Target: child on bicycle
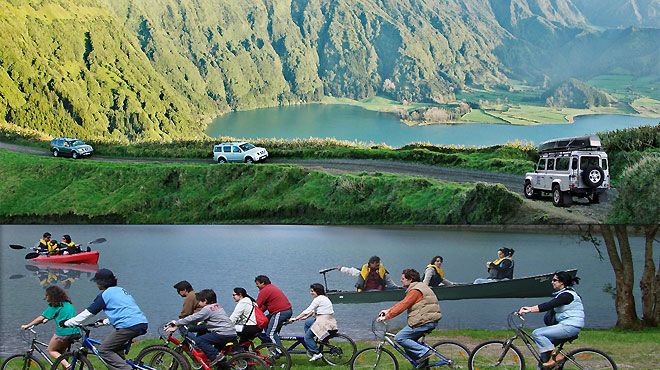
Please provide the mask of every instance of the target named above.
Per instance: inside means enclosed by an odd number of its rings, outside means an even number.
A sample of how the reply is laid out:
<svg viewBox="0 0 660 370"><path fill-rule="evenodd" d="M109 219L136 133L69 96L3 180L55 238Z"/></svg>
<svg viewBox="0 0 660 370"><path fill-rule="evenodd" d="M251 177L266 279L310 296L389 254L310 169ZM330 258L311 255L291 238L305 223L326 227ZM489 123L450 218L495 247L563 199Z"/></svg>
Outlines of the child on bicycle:
<svg viewBox="0 0 660 370"><path fill-rule="evenodd" d="M216 293L211 289L204 289L196 293L196 298L201 309L197 312L184 318L170 321L170 327L165 330L172 333L179 326L195 323L202 322L206 330L195 337L195 343L204 353L210 362L209 367L213 367L217 364L220 368L226 367L226 362L223 357L219 357L219 350L215 346L222 347L228 343L235 341L237 337L235 328L233 323L222 307L217 302Z"/></svg>
<svg viewBox="0 0 660 370"><path fill-rule="evenodd" d="M127 364L123 356L123 351L132 339L140 335L146 334L148 327L148 321L132 296L123 288L117 286L117 279L110 269L100 269L92 279L101 291L89 307L73 318L65 321L64 326L78 326L90 317L104 311L108 318L102 322L111 324L115 329L104 340L99 349L99 355L107 364L109 368L131 370L131 366Z"/></svg>
<svg viewBox="0 0 660 370"><path fill-rule="evenodd" d="M21 329L26 330L34 326L45 323L49 320L53 320L56 324L56 329L54 334L48 344L48 354L54 358L57 358L70 347L76 336L80 334L79 328L68 328L58 325L62 320L66 320L75 316L75 309L70 299L65 291L61 288L57 286L49 286L45 292L45 299L48 305L44 311L38 316L27 324L21 325ZM68 362L62 361L62 366L69 367Z"/></svg>
<svg viewBox="0 0 660 370"><path fill-rule="evenodd" d="M419 363L425 362L433 355L433 351L416 341L424 335L435 328L442 316L438 300L434 292L425 284L421 280L420 273L413 269L406 269L402 271L401 282L406 291L404 299L388 309L381 311L377 320L382 322L388 320L397 316L404 311L408 311L407 323L408 325L398 332L395 337L395 341L402 346L408 355L414 360Z"/></svg>

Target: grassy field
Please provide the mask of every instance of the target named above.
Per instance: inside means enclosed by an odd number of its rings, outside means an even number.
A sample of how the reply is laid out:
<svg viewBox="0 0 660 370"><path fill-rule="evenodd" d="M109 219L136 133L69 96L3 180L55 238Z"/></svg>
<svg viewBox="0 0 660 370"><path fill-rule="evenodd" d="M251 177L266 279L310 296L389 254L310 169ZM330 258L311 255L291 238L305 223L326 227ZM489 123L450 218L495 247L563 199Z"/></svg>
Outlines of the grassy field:
<svg viewBox="0 0 660 370"><path fill-rule="evenodd" d="M620 369L638 369L642 370L657 369L657 364L660 360L660 329L655 328L641 331L620 331L615 329L603 330L583 330L578 340L572 344L567 345L566 349L575 349L583 347L589 347L602 350L609 354L615 361ZM488 340L503 340L512 334L508 330L481 330L465 329L463 330L446 330L436 331L426 338L426 343L434 343L441 340L451 340L466 344L471 351L479 343ZM331 367L322 362L309 363L306 355L292 355L293 369L298 370L329 369L348 370L348 366ZM134 344L128 357L133 359L146 345L159 344L160 340L152 339L147 339ZM531 354L519 340L515 344L522 350L526 357L526 369L532 370L536 368L534 360ZM403 357L397 354L397 359L401 369L413 369ZM358 350L374 345L374 341L358 341ZM98 360L90 356L94 368L101 369L105 368Z"/></svg>
<svg viewBox="0 0 660 370"><path fill-rule="evenodd" d="M519 217L534 217L521 213L522 197L508 191L501 185L448 183L415 177L384 174L332 175L289 165L236 165L125 163L90 161L75 161L0 151L0 191L7 196L0 198L0 220L7 222L77 222L152 224L198 223L356 224L491 224L506 223L514 220L524 223Z"/></svg>

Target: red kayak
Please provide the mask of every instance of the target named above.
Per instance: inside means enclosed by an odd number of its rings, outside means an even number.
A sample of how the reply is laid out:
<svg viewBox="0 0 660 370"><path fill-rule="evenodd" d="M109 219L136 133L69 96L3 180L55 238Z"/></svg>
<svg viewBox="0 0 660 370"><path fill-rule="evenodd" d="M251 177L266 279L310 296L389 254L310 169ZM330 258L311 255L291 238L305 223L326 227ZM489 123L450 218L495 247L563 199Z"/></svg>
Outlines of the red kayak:
<svg viewBox="0 0 660 370"><path fill-rule="evenodd" d="M30 259L32 261L38 262L61 263L93 264L97 264L99 257L99 251L92 251L90 252L83 252L75 254L61 255L55 255L51 256L43 255Z"/></svg>

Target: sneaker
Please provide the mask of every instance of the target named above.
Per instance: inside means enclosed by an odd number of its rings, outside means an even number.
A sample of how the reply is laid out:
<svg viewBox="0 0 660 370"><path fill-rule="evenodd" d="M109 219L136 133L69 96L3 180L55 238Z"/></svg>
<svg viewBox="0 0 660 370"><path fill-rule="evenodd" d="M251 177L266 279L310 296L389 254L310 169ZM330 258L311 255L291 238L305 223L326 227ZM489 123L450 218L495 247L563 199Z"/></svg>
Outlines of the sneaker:
<svg viewBox="0 0 660 370"><path fill-rule="evenodd" d="M428 350L423 356L416 361L419 365L418 364L417 368L427 368L429 365L429 360L434 354L432 350Z"/></svg>
<svg viewBox="0 0 660 370"><path fill-rule="evenodd" d="M212 368L213 367L225 359L225 356L223 355L218 355L213 361L208 364L208 367Z"/></svg>
<svg viewBox="0 0 660 370"><path fill-rule="evenodd" d="M317 354L313 354L309 360L309 362L313 362L318 360L322 358L324 356L320 353L315 353Z"/></svg>
<svg viewBox="0 0 660 370"><path fill-rule="evenodd" d="M562 353L557 353L552 355L552 357L548 361L543 363L542 366L545 369L551 369L565 361L565 357Z"/></svg>

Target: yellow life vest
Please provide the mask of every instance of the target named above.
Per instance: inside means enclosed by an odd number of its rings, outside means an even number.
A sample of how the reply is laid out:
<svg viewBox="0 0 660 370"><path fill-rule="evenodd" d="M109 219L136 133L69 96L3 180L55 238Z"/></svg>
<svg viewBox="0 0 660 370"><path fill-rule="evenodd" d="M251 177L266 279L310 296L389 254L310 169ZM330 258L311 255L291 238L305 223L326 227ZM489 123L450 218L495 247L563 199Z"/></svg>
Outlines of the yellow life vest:
<svg viewBox="0 0 660 370"><path fill-rule="evenodd" d="M507 260L508 258L508 260L513 261L514 260L510 257L504 257L502 258L501 258L491 262L491 263L495 265L499 265L503 260Z"/></svg>
<svg viewBox="0 0 660 370"><path fill-rule="evenodd" d="M57 243L51 240L52 241L47 242L43 239L40 239L40 244L46 245L48 254L52 254L56 252L58 245Z"/></svg>
<svg viewBox="0 0 660 370"><path fill-rule="evenodd" d="M368 264L364 264L362 267L360 274L361 274L362 278L366 281L370 270L368 266ZM381 279L384 279L386 271L385 267L381 264L377 272Z"/></svg>
<svg viewBox="0 0 660 370"><path fill-rule="evenodd" d="M76 245L75 244L73 241L69 243L63 242L61 244L68 247L72 247Z"/></svg>
<svg viewBox="0 0 660 370"><path fill-rule="evenodd" d="M434 268L439 277L440 276L444 281L445 274L442 268L440 267L438 267L434 264L430 264L426 266L428 267L426 268Z"/></svg>

